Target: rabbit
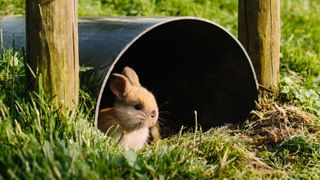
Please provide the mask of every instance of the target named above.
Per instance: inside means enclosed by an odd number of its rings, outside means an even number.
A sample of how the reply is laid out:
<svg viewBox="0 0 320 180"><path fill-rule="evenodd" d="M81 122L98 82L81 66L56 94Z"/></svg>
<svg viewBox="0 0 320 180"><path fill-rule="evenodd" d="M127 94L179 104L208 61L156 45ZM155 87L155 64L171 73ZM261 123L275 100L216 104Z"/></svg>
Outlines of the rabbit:
<svg viewBox="0 0 320 180"><path fill-rule="evenodd" d="M109 86L115 97L114 107L100 110L98 116L98 129L105 133L109 130L108 134L114 133L115 138L126 148L133 149L139 149L145 146L148 140L151 127L157 127L158 114L158 108L156 100L153 94L143 87L140 84L138 76L134 70L126 66L121 73L123 74L113 73L109 79Z"/></svg>

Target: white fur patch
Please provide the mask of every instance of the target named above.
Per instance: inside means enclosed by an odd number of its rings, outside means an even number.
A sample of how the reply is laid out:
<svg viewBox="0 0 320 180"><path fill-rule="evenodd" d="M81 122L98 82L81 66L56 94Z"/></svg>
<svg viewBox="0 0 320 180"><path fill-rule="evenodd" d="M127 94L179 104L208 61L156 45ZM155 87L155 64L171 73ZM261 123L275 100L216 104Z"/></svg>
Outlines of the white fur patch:
<svg viewBox="0 0 320 180"><path fill-rule="evenodd" d="M147 140L149 136L149 129L147 126L146 128L142 128L131 132L129 133L125 133L122 138L121 140L121 144L127 148L134 149L139 149L143 147L147 142ZM116 139L119 139L121 136L121 134L120 134L116 136Z"/></svg>

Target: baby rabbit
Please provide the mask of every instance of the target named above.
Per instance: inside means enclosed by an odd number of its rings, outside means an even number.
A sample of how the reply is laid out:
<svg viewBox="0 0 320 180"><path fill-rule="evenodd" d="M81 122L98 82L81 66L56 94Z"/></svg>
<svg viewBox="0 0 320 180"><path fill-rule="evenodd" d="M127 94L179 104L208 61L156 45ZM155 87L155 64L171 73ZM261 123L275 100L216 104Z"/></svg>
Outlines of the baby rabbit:
<svg viewBox="0 0 320 180"><path fill-rule="evenodd" d="M115 134L115 138L119 140L121 137L120 143L127 148L136 149L142 148L147 142L149 135L149 128L154 126L157 122L158 116L158 107L155 98L152 93L140 85L139 79L135 71L128 67L124 67L122 74L115 73L111 75L109 85L112 92L116 98L114 106L110 108L100 110L98 118L98 128L103 132L107 132L109 128L113 128Z"/></svg>

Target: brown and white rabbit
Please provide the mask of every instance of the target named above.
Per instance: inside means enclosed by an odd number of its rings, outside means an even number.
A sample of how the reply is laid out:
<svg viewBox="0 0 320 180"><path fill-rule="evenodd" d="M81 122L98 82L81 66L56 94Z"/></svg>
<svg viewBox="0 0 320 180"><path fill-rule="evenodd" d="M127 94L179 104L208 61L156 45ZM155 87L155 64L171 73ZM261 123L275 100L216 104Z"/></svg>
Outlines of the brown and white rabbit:
<svg viewBox="0 0 320 180"><path fill-rule="evenodd" d="M157 122L158 118L158 108L155 97L148 90L141 86L139 79L135 71L128 67L124 67L122 74L115 73L111 75L109 85L112 92L115 96L115 102L114 107L100 110L98 118L98 128L103 132L107 132L110 127L115 129L115 138L119 140L121 137L120 143L127 148L136 149L142 148L147 142L149 135L149 128L155 126Z"/></svg>

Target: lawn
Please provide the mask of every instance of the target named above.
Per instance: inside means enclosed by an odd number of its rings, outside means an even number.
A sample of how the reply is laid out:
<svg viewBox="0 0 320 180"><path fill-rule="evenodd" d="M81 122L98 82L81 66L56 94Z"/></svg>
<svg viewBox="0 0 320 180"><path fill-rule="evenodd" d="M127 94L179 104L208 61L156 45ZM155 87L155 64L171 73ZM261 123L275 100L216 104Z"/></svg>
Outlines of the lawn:
<svg viewBox="0 0 320 180"><path fill-rule="evenodd" d="M147 179L216 179L231 178L237 179L252 178L311 178L318 179L320 175L320 74L320 30L318 14L320 10L320 2L316 1L296 0L283 0L281 4L282 31L281 40L281 81L279 94L272 94L259 100L255 109L244 124L240 125L217 127L203 133L200 128L165 139L158 144L152 144L139 151L132 151L123 149L111 138L105 136L92 125L95 101L87 90L87 85L81 84L80 103L75 113L67 114L62 114L50 105L49 101L43 92L33 93L25 92L25 61L21 52L8 49L1 49L0 70L0 179L33 179L37 178L78 179L142 178ZM86 16L194 16L203 17L219 23L237 36L237 0L91 0L79 0L79 16ZM0 16L24 13L24 0L0 0Z"/></svg>

